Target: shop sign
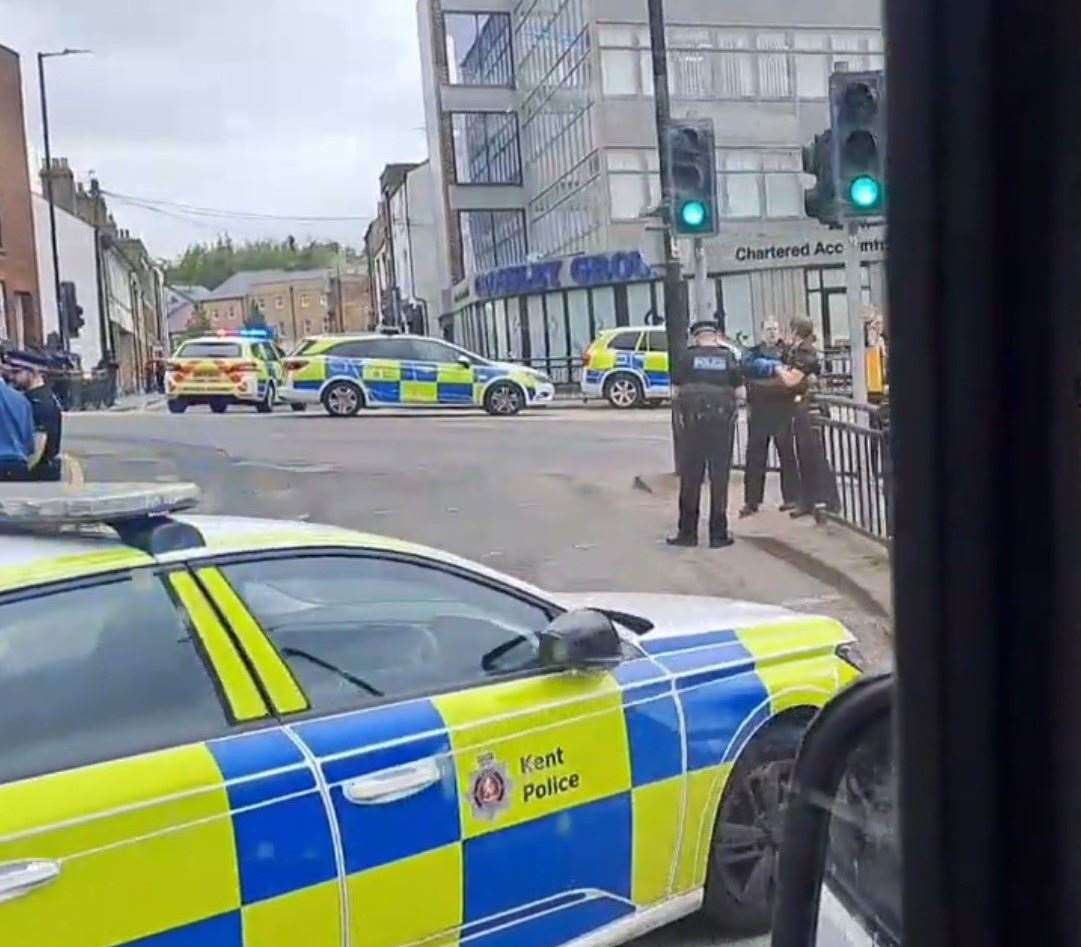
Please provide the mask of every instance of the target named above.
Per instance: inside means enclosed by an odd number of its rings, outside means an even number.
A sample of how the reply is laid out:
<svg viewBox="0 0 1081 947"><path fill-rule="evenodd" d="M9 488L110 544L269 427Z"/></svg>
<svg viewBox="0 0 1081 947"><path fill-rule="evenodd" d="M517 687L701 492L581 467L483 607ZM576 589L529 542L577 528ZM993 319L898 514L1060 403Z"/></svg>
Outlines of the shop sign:
<svg viewBox="0 0 1081 947"><path fill-rule="evenodd" d="M557 260L522 266L510 267L480 275L475 280L474 288L479 298L518 295L578 287L582 288L651 279L654 273L639 251L574 257L567 266L567 260ZM565 285L564 278L569 277L570 283Z"/></svg>
<svg viewBox="0 0 1081 947"><path fill-rule="evenodd" d="M813 240L792 244L772 244L764 246L738 246L735 250L735 262L797 261L826 258L842 259L845 253L845 242L842 238L835 240ZM859 240L859 249L862 254L886 253L886 239L879 237L870 237Z"/></svg>

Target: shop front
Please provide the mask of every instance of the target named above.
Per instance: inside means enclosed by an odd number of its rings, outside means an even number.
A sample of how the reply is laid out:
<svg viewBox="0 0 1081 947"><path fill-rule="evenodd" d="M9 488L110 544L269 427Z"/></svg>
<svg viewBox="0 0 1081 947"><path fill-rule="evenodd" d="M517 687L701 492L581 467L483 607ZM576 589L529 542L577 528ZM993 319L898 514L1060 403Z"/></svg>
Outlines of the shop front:
<svg viewBox="0 0 1081 947"><path fill-rule="evenodd" d="M623 326L664 324L665 306L661 266L648 258L645 251L632 249L548 260L483 273L458 285L453 294L453 311L440 319L445 338L489 358L524 363L548 372L558 385L578 382L582 353L601 330ZM711 314L722 318L727 336L747 345L754 343L762 320L773 318L785 321L797 315L809 315L815 322L821 348L829 350L847 347L849 336L843 234L816 227L783 233L719 238L708 245ZM860 234L864 303L881 306L885 300L884 268L885 241L881 228L869 228Z"/></svg>

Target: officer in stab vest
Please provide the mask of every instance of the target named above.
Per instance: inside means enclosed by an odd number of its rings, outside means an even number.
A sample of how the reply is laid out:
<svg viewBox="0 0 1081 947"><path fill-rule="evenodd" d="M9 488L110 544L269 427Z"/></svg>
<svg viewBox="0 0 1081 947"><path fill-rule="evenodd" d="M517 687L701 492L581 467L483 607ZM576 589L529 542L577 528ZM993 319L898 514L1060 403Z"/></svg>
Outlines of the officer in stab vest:
<svg viewBox="0 0 1081 947"><path fill-rule="evenodd" d="M728 531L728 492L737 408L746 396L740 359L733 350L723 345L718 325L710 321L695 323L691 328L691 345L680 357L675 376L678 384L674 401L674 410L679 450L678 462L680 478L678 533L667 541L674 546L697 546L702 484L708 469L711 488L710 521L710 548L724 548L734 543Z"/></svg>

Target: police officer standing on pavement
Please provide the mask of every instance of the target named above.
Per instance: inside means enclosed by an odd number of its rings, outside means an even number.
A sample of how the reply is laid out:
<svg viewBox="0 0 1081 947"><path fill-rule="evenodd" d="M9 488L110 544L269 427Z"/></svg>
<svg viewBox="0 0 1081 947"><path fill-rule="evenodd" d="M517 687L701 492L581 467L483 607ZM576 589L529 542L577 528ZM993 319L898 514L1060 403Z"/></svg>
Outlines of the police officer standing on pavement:
<svg viewBox="0 0 1081 947"><path fill-rule="evenodd" d="M4 374L0 372L0 482L28 480L30 462L35 450L33 419L30 404L22 394L7 384Z"/></svg>
<svg viewBox="0 0 1081 947"><path fill-rule="evenodd" d="M800 486L793 435L794 402L792 392L779 384L776 378L757 378L755 371L749 370L747 381L749 411L745 480L745 504L739 514L742 519L758 512L764 498L769 445L771 440L776 444L781 470L782 512L795 509L800 495ZM771 319L761 323L762 341L748 352L746 362L752 367L758 363L782 363L788 348L783 342L779 322Z"/></svg>
<svg viewBox="0 0 1081 947"><path fill-rule="evenodd" d="M42 372L44 365L27 355L15 358L15 386L21 390L31 406L35 435L35 451L30 460L29 481L57 482L62 479L60 452L62 429L62 413L57 399L51 388L46 382Z"/></svg>
<svg viewBox="0 0 1081 947"><path fill-rule="evenodd" d="M702 484L708 469L711 488L710 517L710 548L724 548L734 543L728 531L727 506L735 423L738 406L746 394L740 360L731 349L723 345L718 325L714 321L696 322L691 328L691 345L681 356L676 377L679 381L674 401L680 483L678 533L667 541L672 546L697 546Z"/></svg>

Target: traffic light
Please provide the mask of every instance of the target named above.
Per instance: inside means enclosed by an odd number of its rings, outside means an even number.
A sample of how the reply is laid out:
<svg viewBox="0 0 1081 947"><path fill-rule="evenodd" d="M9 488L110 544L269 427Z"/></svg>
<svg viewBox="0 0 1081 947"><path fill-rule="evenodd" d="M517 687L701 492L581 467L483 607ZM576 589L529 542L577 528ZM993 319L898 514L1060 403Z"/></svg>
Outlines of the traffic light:
<svg viewBox="0 0 1081 947"><path fill-rule="evenodd" d="M822 134L816 135L813 142L803 148L803 172L816 179L815 186L805 192L804 204L807 217L833 227L838 224L838 214L833 171L832 131L828 130Z"/></svg>
<svg viewBox="0 0 1081 947"><path fill-rule="evenodd" d="M83 317L83 308L78 305L75 284L66 280L60 284L59 316L67 330L67 338L77 338L81 329L85 324Z"/></svg>
<svg viewBox="0 0 1081 947"><path fill-rule="evenodd" d="M693 237L712 236L718 234L717 189L717 178L714 123L711 119L674 120L666 132L666 144L673 183L670 210L670 216L676 235Z"/></svg>
<svg viewBox="0 0 1081 947"><path fill-rule="evenodd" d="M842 215L849 218L881 217L885 212L887 194L886 189L887 121L885 73L878 72L834 73L830 81L830 96L833 145L834 185Z"/></svg>

